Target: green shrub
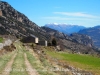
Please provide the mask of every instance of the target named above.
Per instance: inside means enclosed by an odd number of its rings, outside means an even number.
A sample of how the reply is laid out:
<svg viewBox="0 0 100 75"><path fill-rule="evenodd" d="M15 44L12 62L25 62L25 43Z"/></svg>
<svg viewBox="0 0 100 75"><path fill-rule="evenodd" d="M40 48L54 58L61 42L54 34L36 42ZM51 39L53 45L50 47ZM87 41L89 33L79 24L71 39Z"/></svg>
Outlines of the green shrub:
<svg viewBox="0 0 100 75"><path fill-rule="evenodd" d="M3 38L1 36L0 38L0 43L4 42L3 41Z"/></svg>

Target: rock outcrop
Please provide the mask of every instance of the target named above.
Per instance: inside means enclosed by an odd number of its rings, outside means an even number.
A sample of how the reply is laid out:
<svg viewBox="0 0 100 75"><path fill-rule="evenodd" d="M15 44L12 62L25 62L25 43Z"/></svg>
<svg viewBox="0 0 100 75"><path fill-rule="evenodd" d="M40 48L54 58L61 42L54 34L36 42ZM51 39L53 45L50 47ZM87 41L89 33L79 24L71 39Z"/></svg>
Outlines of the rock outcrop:
<svg viewBox="0 0 100 75"><path fill-rule="evenodd" d="M97 26L85 29L79 31L80 34L84 34L90 36L93 40L94 45L99 48L100 48L100 37L99 39L100 35L100 25L98 26Z"/></svg>
<svg viewBox="0 0 100 75"><path fill-rule="evenodd" d="M78 34L79 33L74 33L70 35L70 36L72 40L73 41L77 43L83 44L89 47L92 47L93 46L93 42L90 36L86 35Z"/></svg>

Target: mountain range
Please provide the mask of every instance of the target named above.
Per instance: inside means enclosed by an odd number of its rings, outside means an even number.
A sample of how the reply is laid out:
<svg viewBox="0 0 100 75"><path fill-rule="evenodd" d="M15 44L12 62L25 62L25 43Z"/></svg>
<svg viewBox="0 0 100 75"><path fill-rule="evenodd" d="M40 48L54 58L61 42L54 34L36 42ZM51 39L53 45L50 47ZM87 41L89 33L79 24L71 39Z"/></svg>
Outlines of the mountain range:
<svg viewBox="0 0 100 75"><path fill-rule="evenodd" d="M91 53L89 54L95 53L95 49L93 47L93 42L92 40L89 36L81 34L76 33L69 36L69 35L63 33L53 29L47 28L49 27L40 27L35 23L28 19L29 18L15 9L9 4L7 2L1 1L0 4L0 35L11 35L15 36L19 39L21 39L25 37L31 36L35 36L39 38L39 40L48 40L46 41L51 42L52 38L55 38L58 44L59 45L61 46L63 50L67 50L68 49L73 51L74 52L89 53ZM77 32L80 30L81 29L84 29L85 27L77 26L72 26L69 25L70 28L76 28ZM80 29L78 31L77 28L77 27ZM69 32L67 33L69 33L73 32L71 31ZM64 26L66 27L65 24Z"/></svg>
<svg viewBox="0 0 100 75"><path fill-rule="evenodd" d="M76 25L64 24L52 23L48 23L50 24L45 24L45 27L48 27L52 29L58 30L60 32L67 34L75 33L80 31L81 30L86 28L87 27Z"/></svg>
<svg viewBox="0 0 100 75"><path fill-rule="evenodd" d="M100 25L99 25L92 27L87 28L83 26L75 25L61 24L54 23L50 23L48 24L47 24L43 27L47 27L58 31L63 33L71 35L70 34L74 35L72 34L75 33L87 35L90 36L90 37L93 41L95 47L100 48L100 37L99 39L100 35Z"/></svg>

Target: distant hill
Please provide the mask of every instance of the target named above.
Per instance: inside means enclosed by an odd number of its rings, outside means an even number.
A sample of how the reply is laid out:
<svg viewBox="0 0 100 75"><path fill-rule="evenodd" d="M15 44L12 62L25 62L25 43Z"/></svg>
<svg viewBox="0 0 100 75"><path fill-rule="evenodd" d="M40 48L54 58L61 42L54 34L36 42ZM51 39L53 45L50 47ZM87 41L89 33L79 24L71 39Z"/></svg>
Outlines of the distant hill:
<svg viewBox="0 0 100 75"><path fill-rule="evenodd" d="M79 33L88 35L89 36L92 38L95 46L100 48L100 25L97 26L85 29L79 31Z"/></svg>
<svg viewBox="0 0 100 75"><path fill-rule="evenodd" d="M60 32L62 32L66 34L76 33L77 32L83 29L85 29L85 27L83 26L75 25L63 24L51 23L47 24L46 23L45 27L50 27L48 28L54 29Z"/></svg>

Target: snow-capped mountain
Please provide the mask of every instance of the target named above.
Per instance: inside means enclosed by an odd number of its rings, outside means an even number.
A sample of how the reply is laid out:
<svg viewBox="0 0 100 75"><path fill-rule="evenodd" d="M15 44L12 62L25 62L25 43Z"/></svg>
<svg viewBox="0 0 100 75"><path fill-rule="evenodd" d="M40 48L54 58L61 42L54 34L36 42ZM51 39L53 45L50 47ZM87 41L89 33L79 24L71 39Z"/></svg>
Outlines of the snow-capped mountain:
<svg viewBox="0 0 100 75"><path fill-rule="evenodd" d="M85 27L83 26L76 25L64 24L66 23L62 24L54 23L48 23L50 24L45 24L45 28L46 27L57 30L57 31L62 32L66 34L69 34L78 32L83 29L85 29Z"/></svg>

